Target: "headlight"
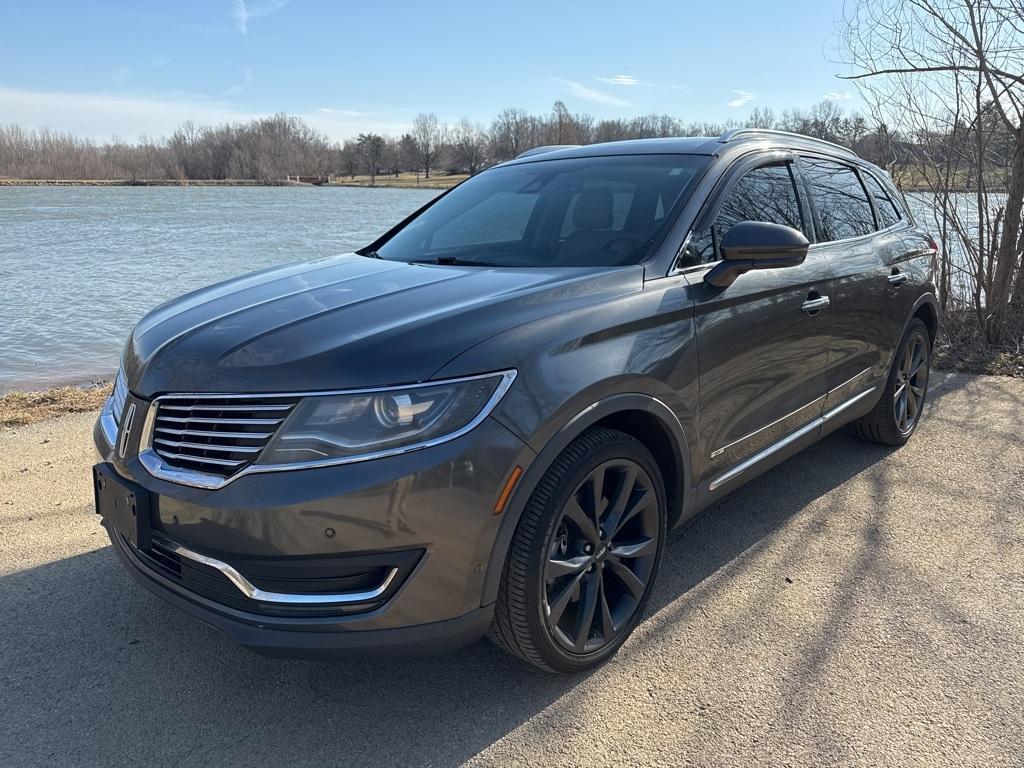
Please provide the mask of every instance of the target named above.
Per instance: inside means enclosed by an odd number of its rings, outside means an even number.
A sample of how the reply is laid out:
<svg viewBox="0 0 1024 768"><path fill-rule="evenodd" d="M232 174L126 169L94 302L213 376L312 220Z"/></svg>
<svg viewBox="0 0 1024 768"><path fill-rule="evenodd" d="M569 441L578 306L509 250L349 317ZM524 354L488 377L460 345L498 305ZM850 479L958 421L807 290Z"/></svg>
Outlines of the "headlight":
<svg viewBox="0 0 1024 768"><path fill-rule="evenodd" d="M404 387L354 391L342 394L309 396L300 401L265 448L258 463L265 465L337 461L347 459L374 458L424 447L456 438L477 426L495 406L510 386L516 375L515 370Z"/></svg>

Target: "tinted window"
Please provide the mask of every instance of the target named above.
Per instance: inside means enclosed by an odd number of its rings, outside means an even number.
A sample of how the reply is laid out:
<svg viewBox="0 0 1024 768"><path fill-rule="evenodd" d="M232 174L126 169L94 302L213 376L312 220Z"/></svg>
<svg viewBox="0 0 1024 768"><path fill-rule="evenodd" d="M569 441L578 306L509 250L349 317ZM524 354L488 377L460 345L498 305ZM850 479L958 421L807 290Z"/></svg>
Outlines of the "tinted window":
<svg viewBox="0 0 1024 768"><path fill-rule="evenodd" d="M879 217L879 228L887 228L898 223L901 217L897 207L880 183L873 175L866 173L861 174L874 201L876 210Z"/></svg>
<svg viewBox="0 0 1024 768"><path fill-rule="evenodd" d="M865 192L856 173L851 167L825 160L803 158L801 163L804 176L809 186L811 198L817 209L821 228L820 241L832 241L861 236L875 231L874 217Z"/></svg>
<svg viewBox="0 0 1024 768"><path fill-rule="evenodd" d="M493 168L474 177L447 194L376 249L383 259L408 262L476 264L502 266L606 266L636 264L645 259L664 228L670 224L669 212L689 196L696 178L708 163L709 157L682 155L629 155L536 161Z"/></svg>
<svg viewBox="0 0 1024 768"><path fill-rule="evenodd" d="M573 195L565 215L561 231L561 237L566 237L579 228L575 224L575 220L578 216L577 209L585 205L588 197L582 194L590 189L601 188L607 189L611 193L612 199L612 215L611 230L620 231L624 228L627 216L632 206L636 190L636 184L598 179L589 179L584 182L582 189Z"/></svg>
<svg viewBox="0 0 1024 768"><path fill-rule="evenodd" d="M711 262L719 259L718 251L722 238L734 224L744 221L755 221L781 224L800 230L804 229L799 200L794 182L788 165L772 165L754 169L746 173L729 192L712 225L693 235L683 261L684 265L688 265Z"/></svg>
<svg viewBox="0 0 1024 768"><path fill-rule="evenodd" d="M463 213L447 223L437 228L433 235L432 244L436 249L467 245L520 240L524 235L537 200L537 195L518 195L512 192L498 192L469 211Z"/></svg>

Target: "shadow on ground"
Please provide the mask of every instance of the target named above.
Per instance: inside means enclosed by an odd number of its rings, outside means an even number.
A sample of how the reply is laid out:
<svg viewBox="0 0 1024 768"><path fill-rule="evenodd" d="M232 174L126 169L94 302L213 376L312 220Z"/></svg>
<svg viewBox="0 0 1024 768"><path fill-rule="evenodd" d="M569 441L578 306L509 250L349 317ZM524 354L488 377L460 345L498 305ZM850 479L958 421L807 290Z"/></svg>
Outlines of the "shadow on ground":
<svg viewBox="0 0 1024 768"><path fill-rule="evenodd" d="M79 763L185 764L196 761L229 764L459 765L533 718L586 679L549 676L533 672L484 642L447 657L408 662L336 664L268 660L243 651L222 635L167 606L130 580L109 547L0 578L0 600L4 617L0 630L5 666L0 672L0 764ZM860 442L841 431L732 494L673 535L649 612L661 626L679 613L699 609L688 593L745 552L762 544L808 504L886 457L890 450ZM651 642L652 633L640 631L630 646ZM614 665L635 663L633 654Z"/></svg>

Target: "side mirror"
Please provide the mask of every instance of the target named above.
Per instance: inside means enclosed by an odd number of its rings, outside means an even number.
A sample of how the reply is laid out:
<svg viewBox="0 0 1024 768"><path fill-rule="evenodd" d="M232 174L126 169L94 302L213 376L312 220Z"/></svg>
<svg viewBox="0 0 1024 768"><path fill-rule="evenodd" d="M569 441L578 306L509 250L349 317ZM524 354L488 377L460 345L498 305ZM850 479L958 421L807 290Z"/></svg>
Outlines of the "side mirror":
<svg viewBox="0 0 1024 768"><path fill-rule="evenodd" d="M810 244L802 233L793 228L777 224L764 222L744 221L733 225L725 235L720 246L723 259L705 275L704 280L710 285L721 288L731 285L740 274L750 270L798 266L804 262Z"/></svg>

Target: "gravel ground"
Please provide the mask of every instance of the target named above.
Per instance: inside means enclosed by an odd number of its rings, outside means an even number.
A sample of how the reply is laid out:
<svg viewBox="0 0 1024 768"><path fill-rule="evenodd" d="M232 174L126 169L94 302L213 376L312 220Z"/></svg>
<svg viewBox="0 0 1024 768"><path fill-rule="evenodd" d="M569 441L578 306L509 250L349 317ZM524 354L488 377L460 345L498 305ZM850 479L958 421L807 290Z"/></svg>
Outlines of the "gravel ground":
<svg viewBox="0 0 1024 768"><path fill-rule="evenodd" d="M332 664L267 660L241 650L225 637L165 605L133 582L116 560L90 507L91 414L81 414L0 432L0 765L559 765L1023 765L1024 741L1024 380L936 374L927 416L909 446L894 452L837 433L736 492L674 535L648 617L615 660L590 675L571 678L535 674L484 642L448 657L416 662Z"/></svg>

